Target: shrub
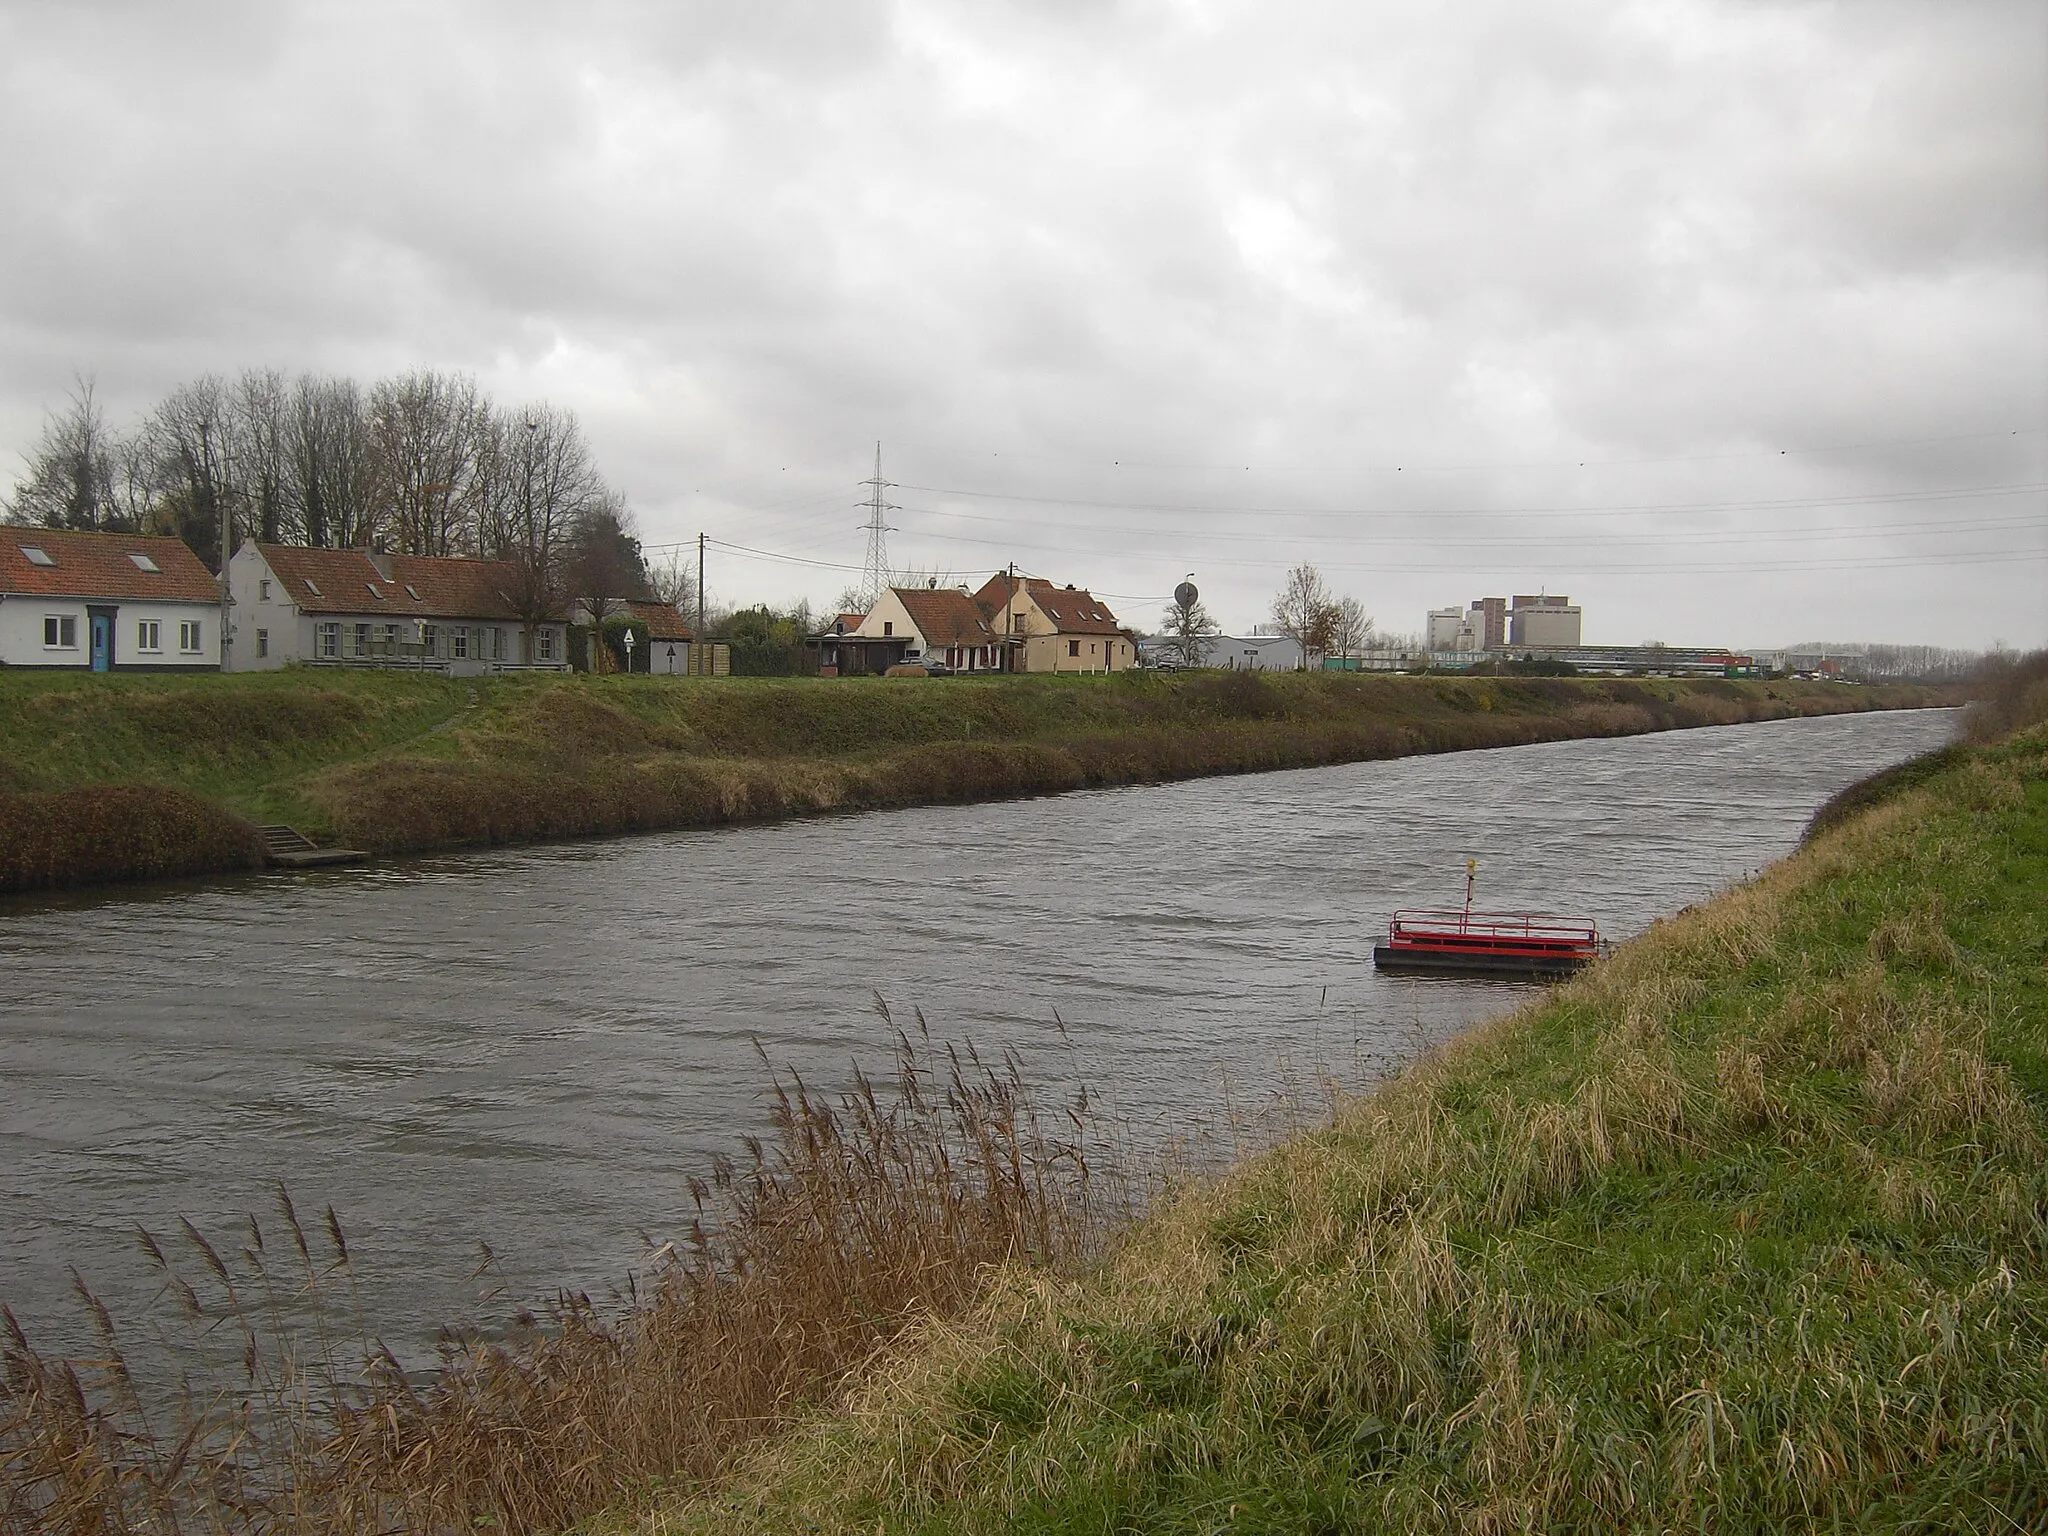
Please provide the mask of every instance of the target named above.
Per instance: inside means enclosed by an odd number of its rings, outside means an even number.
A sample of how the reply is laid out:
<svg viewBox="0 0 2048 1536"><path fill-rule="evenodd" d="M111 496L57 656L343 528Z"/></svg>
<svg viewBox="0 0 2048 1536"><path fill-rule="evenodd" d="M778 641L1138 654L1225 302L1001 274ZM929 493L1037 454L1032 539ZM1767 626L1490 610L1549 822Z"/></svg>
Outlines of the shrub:
<svg viewBox="0 0 2048 1536"><path fill-rule="evenodd" d="M44 793L0 794L0 891L29 891L126 880L162 878L260 866L264 857L260 834L252 825L189 791L158 785L111 785Z"/></svg>

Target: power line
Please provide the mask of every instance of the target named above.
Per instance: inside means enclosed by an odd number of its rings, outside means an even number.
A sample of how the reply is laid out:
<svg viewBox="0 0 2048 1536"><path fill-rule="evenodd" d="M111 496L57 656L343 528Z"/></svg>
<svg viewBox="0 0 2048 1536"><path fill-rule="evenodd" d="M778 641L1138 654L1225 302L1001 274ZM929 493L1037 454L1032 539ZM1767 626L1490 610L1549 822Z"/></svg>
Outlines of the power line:
<svg viewBox="0 0 2048 1536"><path fill-rule="evenodd" d="M835 562L759 549L713 538L707 538L706 542L714 547L733 553L775 561L841 571L864 571L864 566L841 562Z"/></svg>
<svg viewBox="0 0 2048 1536"><path fill-rule="evenodd" d="M1844 557L1816 560L1726 562L1718 564L1694 562L1655 564L1574 564L1567 567L1535 561L1518 561L1514 570L1525 575L1553 572L1568 575L1770 574L1780 572L1875 569L1903 565L1942 567L2025 560L2048 560L2048 548L1962 551L1944 557L1913 554ZM1435 564L1353 564L1324 562L1328 570L1394 574L1467 575L1492 574L1507 568L1476 566L1470 562ZM863 567L760 549L710 538L711 546L756 558L823 569L854 571ZM1239 560L1232 563L1240 569L1288 569L1292 561ZM1140 594L1101 593L1097 595L1135 601L1153 600ZM1129 559L1138 552L1111 549L1107 553Z"/></svg>
<svg viewBox="0 0 2048 1536"><path fill-rule="evenodd" d="M2048 481L2004 485L1809 497L1677 503L1639 503L1584 506L1540 506L1493 508L1369 507L1345 508L1297 508L1267 505L1232 505L1111 501L905 484L899 488L935 494L1038 505L1067 506L1104 510L1235 516L1348 517L1462 517L1623 515L1647 512L1778 511L1809 507L1892 504L1962 499L1970 497L2037 494L2048 490Z"/></svg>
<svg viewBox="0 0 2048 1536"><path fill-rule="evenodd" d="M1933 537L2039 526L2039 517L2026 515L1947 522L1918 521L1841 524L1805 528L1723 529L1631 533L1542 531L1514 534L1448 536L1354 532L1318 533L1317 544L1373 547L1420 545L1435 548L1548 548L1593 541L1604 547L1633 544L1654 546L1812 542L1879 536ZM1049 543L1031 535L1100 532L1099 525L1028 523L1019 534L994 539L921 528L914 537L998 548L1024 547L1060 551L1071 547L1101 549L1104 545L1083 540ZM1222 542L1270 544L1278 534L1271 532L1211 531L1189 534L1185 548L1197 548ZM966 516L912 507L912 512L942 517ZM975 520L1007 524L1011 519L991 518Z"/></svg>
<svg viewBox="0 0 2048 1536"><path fill-rule="evenodd" d="M1634 467L1668 464L1723 462L1814 456L2040 435L2044 429L2038 427L1853 442L1728 453L1618 458L1583 458L1522 461L1471 461L1448 463L1389 462L1358 465L1253 465L1239 461L1206 463L1144 460L1120 457L1107 460L1070 455L1017 452L989 452L988 458L1078 464L1100 469L1166 469L1231 474L1251 472L1290 474L1445 473L1515 469Z"/></svg>

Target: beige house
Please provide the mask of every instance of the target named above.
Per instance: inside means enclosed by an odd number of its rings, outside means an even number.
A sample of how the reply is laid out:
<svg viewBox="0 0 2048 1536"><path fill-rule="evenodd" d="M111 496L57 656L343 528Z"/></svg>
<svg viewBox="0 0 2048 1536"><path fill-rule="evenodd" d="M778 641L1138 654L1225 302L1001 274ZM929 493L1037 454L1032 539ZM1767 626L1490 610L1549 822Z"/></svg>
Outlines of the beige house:
<svg viewBox="0 0 2048 1536"><path fill-rule="evenodd" d="M999 571L976 593L974 599L1012 650L1015 670L1026 672L1108 672L1124 670L1136 664L1135 639L1124 630L1106 604L1083 588L1061 587L1041 578L1017 577Z"/></svg>
<svg viewBox="0 0 2048 1536"><path fill-rule="evenodd" d="M984 611L963 588L887 588L867 615L840 615L828 633L805 642L817 652L819 672L827 676L878 673L897 663L939 662L952 672L975 673L1002 670L1006 659L1000 637Z"/></svg>

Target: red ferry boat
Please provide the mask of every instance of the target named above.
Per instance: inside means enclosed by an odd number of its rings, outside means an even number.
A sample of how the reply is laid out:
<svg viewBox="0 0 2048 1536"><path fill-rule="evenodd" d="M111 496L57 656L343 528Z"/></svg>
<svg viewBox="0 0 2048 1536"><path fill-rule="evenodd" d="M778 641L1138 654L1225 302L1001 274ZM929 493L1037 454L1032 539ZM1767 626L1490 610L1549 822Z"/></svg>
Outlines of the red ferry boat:
<svg viewBox="0 0 2048 1536"><path fill-rule="evenodd" d="M1587 919L1516 913L1474 913L1469 905L1477 866L1468 861L1467 905L1461 910L1438 911L1410 910L1395 913L1390 922L1386 942L1373 948L1376 969L1401 972L1536 977L1567 976L1602 956L1606 949L1595 923Z"/></svg>

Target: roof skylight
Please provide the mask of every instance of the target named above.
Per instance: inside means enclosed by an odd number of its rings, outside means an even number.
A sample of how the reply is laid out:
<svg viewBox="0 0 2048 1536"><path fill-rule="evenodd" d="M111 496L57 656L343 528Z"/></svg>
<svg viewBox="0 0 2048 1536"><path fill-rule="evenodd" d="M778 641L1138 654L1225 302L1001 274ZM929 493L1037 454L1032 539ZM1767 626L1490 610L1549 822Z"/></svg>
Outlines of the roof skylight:
<svg viewBox="0 0 2048 1536"><path fill-rule="evenodd" d="M385 599L385 595L374 583L366 582L365 585L373 598L381 601Z"/></svg>
<svg viewBox="0 0 2048 1536"><path fill-rule="evenodd" d="M309 592L316 596L323 596L320 590L312 578L304 578L304 583Z"/></svg>
<svg viewBox="0 0 2048 1536"><path fill-rule="evenodd" d="M151 556L137 552L130 552L127 557L140 570L150 573L161 573L161 569Z"/></svg>
<svg viewBox="0 0 2048 1536"><path fill-rule="evenodd" d="M415 601L420 601L420 595L412 584L405 584L405 589L409 596Z"/></svg>
<svg viewBox="0 0 2048 1536"><path fill-rule="evenodd" d="M42 567L54 567L57 562L42 548L35 546L23 545L20 552L31 564Z"/></svg>

